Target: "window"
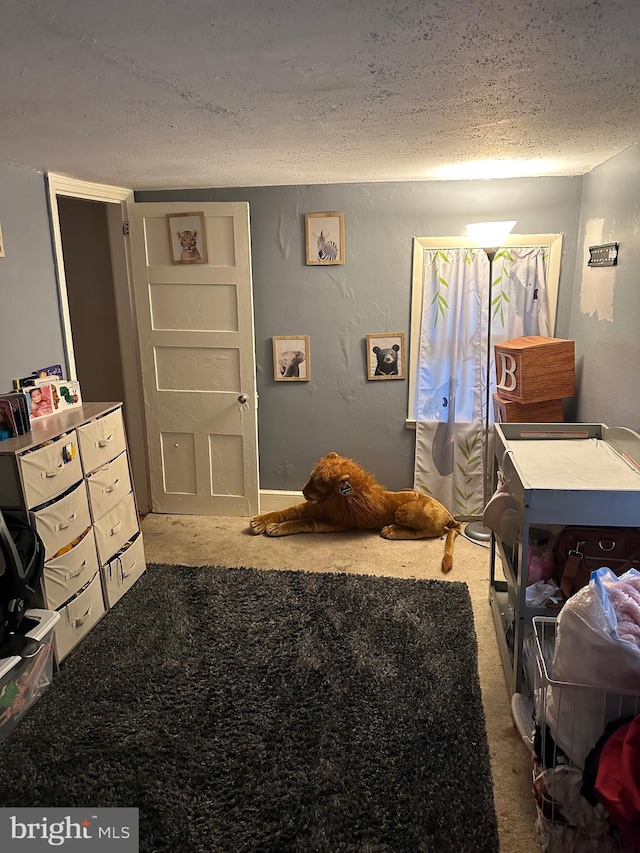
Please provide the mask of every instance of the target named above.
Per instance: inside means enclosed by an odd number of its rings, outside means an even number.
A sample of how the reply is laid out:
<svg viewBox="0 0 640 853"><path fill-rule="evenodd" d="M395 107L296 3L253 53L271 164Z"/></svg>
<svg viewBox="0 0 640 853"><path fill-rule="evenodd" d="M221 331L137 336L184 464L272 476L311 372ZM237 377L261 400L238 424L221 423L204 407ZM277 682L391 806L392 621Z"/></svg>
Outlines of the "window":
<svg viewBox="0 0 640 853"><path fill-rule="evenodd" d="M468 237L448 237L422 238L416 237L413 242L413 262L409 361L408 377L409 381L409 391L407 425L415 427L415 417L417 385L416 381L420 346L420 342L424 270L424 249L476 248ZM549 301L548 310L551 330L555 330L556 313L562 246L562 234L511 235L502 242L502 247L516 247L537 246L549 248L546 266L547 290Z"/></svg>

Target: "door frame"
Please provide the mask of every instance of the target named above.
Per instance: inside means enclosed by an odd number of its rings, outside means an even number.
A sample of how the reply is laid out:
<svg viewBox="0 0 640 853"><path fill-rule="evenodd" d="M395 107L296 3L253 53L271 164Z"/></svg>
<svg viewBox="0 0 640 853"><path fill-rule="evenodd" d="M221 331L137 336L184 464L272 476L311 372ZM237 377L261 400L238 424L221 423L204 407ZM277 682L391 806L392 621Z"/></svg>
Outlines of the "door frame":
<svg viewBox="0 0 640 853"><path fill-rule="evenodd" d="M129 249L125 226L128 220L127 204L135 202L133 189L98 184L75 179L55 173L47 173L45 177L52 235L65 354L69 380L77 380L77 373L71 327L58 204L58 195L106 203L106 207L114 291L124 386L124 410L138 509L143 514L149 512L148 460L140 368L137 326L130 268Z"/></svg>

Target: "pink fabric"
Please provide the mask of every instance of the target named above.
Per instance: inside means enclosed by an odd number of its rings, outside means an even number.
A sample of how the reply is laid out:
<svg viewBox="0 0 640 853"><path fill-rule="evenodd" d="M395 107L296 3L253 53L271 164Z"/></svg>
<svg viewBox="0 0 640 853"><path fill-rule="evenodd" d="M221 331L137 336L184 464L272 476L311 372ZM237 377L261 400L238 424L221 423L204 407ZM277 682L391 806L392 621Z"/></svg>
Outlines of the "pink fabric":
<svg viewBox="0 0 640 853"><path fill-rule="evenodd" d="M613 584L607 584L607 593L611 604L616 614L618 622L618 633L621 638L635 644L640 650L640 577L630 577Z"/></svg>

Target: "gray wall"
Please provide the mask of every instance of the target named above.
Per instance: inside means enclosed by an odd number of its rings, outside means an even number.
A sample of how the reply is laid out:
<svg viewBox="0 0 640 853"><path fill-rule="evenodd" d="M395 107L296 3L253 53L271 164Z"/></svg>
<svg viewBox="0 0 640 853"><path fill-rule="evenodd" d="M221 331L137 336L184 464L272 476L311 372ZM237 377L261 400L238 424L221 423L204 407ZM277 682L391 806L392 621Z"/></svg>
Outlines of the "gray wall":
<svg viewBox="0 0 640 853"><path fill-rule="evenodd" d="M601 165L584 178L580 223L580 237L569 331L569 336L576 340L577 367L580 380L580 390L577 420L640 429L640 145L637 144ZM618 267L597 269L587 267L589 245L619 241L620 251Z"/></svg>
<svg viewBox="0 0 640 853"><path fill-rule="evenodd" d="M509 218L518 219L517 232L563 232L565 236L556 335L576 339L578 383L577 419L640 428L640 380L639 291L636 272L640 267L640 146L633 146L582 177L494 181L413 183L177 191L138 194L138 200L248 200L251 210L258 374L261 487L299 489L316 458L333 448L356 457L392 489L412 485L414 434L405 427L408 382L370 382L365 379L364 339L368 333L409 330L412 237L461 234L469 221ZM0 164L0 216L7 256L0 259L0 391L10 390L12 379L44 364L65 361L43 174ZM307 267L304 262L303 213L337 209L346 213L347 264L335 267ZM271 335L310 333L312 380L308 383L273 383L271 361ZM620 241L620 266L609 270L586 269L588 244Z"/></svg>
<svg viewBox="0 0 640 853"><path fill-rule="evenodd" d="M390 488L398 489L413 485L415 431L406 428L408 381L367 381L365 335L383 332L404 332L409 345L412 250L412 237L462 235L468 222L487 220L517 219L516 233L565 233L556 334L561 337L568 335L575 264L582 177L490 181L403 183L137 192L137 201L248 201L250 206L259 403L258 415L261 488L300 490L316 459L333 449L355 458ZM321 268L305 265L304 212L344 211L346 223L346 264ZM285 383L273 381L271 336L310 334L311 380L307 383Z"/></svg>
<svg viewBox="0 0 640 853"><path fill-rule="evenodd" d="M0 164L0 221L5 247L5 257L0 258L0 394L12 390L12 379L27 375L35 369L57 363L65 364L64 350L44 177L41 173Z"/></svg>

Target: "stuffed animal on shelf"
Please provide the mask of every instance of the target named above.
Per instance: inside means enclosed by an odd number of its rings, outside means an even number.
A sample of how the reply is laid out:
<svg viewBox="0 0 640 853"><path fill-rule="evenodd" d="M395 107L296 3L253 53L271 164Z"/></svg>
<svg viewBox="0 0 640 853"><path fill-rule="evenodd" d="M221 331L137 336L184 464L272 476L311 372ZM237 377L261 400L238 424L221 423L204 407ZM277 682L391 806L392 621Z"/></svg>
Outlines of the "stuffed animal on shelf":
<svg viewBox="0 0 640 853"><path fill-rule="evenodd" d="M379 530L383 537L389 539L420 539L446 536L442 571L447 574L453 566L453 545L461 526L443 505L433 498L413 490L394 492L388 491L354 461L332 451L317 462L303 490L304 502L286 509L254 516L249 522L252 533L279 536L301 533L330 533L358 529Z"/></svg>

